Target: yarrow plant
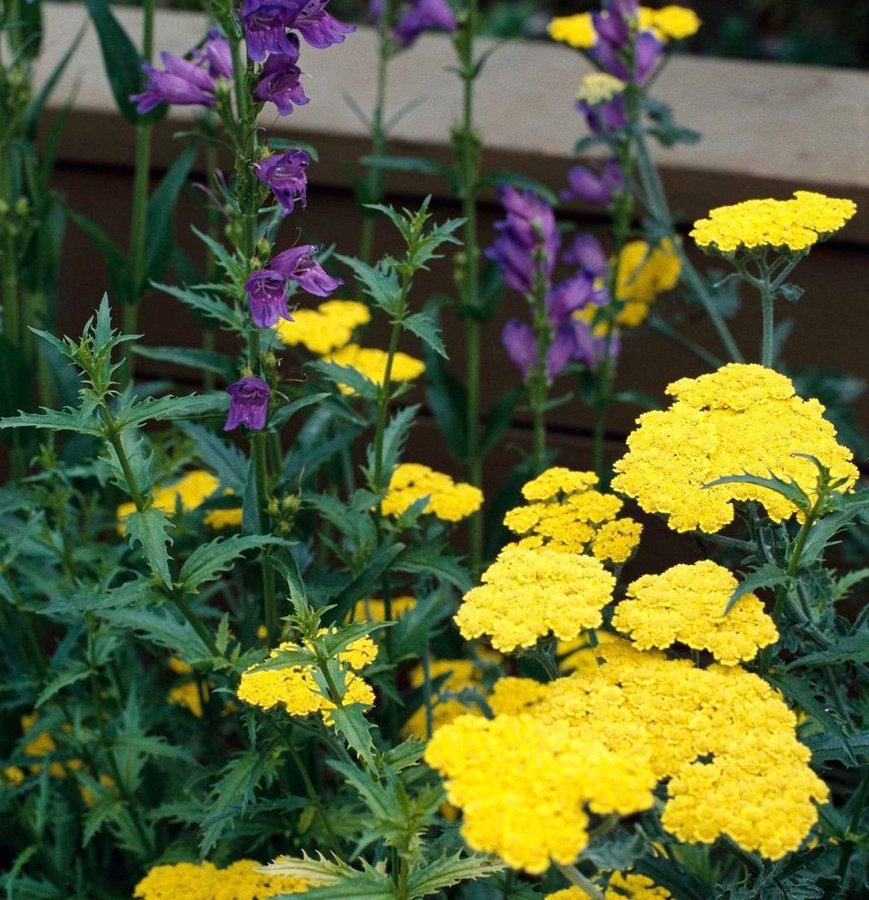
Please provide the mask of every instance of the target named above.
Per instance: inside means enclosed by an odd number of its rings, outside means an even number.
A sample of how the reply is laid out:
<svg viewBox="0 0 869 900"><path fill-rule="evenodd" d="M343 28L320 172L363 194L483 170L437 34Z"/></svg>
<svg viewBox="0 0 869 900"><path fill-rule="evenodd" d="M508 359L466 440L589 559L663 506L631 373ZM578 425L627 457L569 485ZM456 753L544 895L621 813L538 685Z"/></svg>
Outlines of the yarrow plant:
<svg viewBox="0 0 869 900"><path fill-rule="evenodd" d="M381 73L358 259L302 218L317 205L317 147L281 141L257 124L259 113L305 115L302 69L309 51L339 53L356 29L334 18L328 0L208 0L212 27L186 55L134 53L122 107L137 127L141 179L152 121L170 106L199 106L204 117L191 137L209 153L204 273L179 284L168 268L116 253L112 287L77 339L34 330L63 366L63 401L0 419L13 436L14 481L0 491L0 885L9 897L263 900L297 896L385 900L513 898L852 898L863 896L867 838L866 707L867 618L851 597L868 570L847 567L860 548L869 504L853 451L828 410L779 362L772 303L800 298L788 277L818 242L832 238L857 212L852 201L799 190L789 199L751 199L709 211L684 238L671 213L647 143L693 140L649 94L671 51L701 24L691 9L621 0L550 23L549 34L595 67L565 103L599 157L572 168L561 199L592 204L612 217L609 234L578 233L562 220L553 187L486 170L474 114L474 85L489 55L477 47L477 3L373 2ZM455 53L463 97L450 166L387 155L386 64L427 31L444 32ZM642 411L612 466L603 454L611 405L639 398L618 388L619 364L649 327L691 347L706 370L676 379ZM193 309L204 329L203 347L154 348L116 321L116 299L129 325L147 286ZM415 167L448 179L462 217L439 221L429 205L399 210L383 203L388 168ZM589 449L560 460L546 420L569 376L594 415ZM500 496L483 483L483 461L503 440L521 398L527 398L532 449ZM482 326L503 312L503 349L522 384L504 392L480 425ZM728 323L727 285L739 280L760 291L764 337L759 358L742 354ZM130 352L193 369L203 390L187 395L136 380ZM711 352L678 332L674 298L709 317L721 348ZM464 320L465 383L446 368L453 341L438 316L451 308ZM501 210L492 242L480 247L476 203L485 187L497 188ZM185 148L157 194L176 196L194 161ZM689 239L733 273L703 275L684 251ZM103 40L121 40L112 11L95 2L91 11ZM454 280L457 297L424 298L421 275ZM29 354L20 321L5 306L3 338ZM391 254L376 258L374 222L391 238ZM435 461L441 435L454 451L455 465ZM5 23L3 65L20 36ZM20 61L1 81L22 91ZM231 167L217 171L217 147L232 149Z"/></svg>

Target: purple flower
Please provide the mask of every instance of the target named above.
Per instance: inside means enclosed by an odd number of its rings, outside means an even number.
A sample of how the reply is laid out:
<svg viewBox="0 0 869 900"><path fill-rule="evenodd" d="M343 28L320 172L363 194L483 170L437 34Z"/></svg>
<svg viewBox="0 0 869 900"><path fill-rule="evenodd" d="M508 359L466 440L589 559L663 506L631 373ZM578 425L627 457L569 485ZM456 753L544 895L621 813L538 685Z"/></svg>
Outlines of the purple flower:
<svg viewBox="0 0 869 900"><path fill-rule="evenodd" d="M588 233L582 233L575 236L570 246L562 255L562 259L566 264L576 266L593 279L605 276L610 268L607 255L598 239Z"/></svg>
<svg viewBox="0 0 869 900"><path fill-rule="evenodd" d="M625 129L629 123L627 104L623 93L618 93L609 100L593 105L581 100L576 104L585 117L589 129L593 134L602 135Z"/></svg>
<svg viewBox="0 0 869 900"><path fill-rule="evenodd" d="M261 430L265 427L271 391L267 383L261 379L253 376L247 376L225 388L230 397L230 406L224 431L233 430L241 424L246 424L251 430Z"/></svg>
<svg viewBox="0 0 869 900"><path fill-rule="evenodd" d="M590 369L597 369L605 359L607 348L607 340L605 336L594 336L592 326L587 322L574 317L569 324L573 334L574 347L572 359L581 363ZM620 351L620 341L616 334L612 334L609 341L609 355L611 359L616 359Z"/></svg>
<svg viewBox="0 0 869 900"><path fill-rule="evenodd" d="M560 243L560 239L552 208L540 197L532 191L520 191L503 184L499 189L499 198L507 213L507 218L495 224L499 234L492 246L486 250L486 255L497 263L504 281L509 287L526 296L533 292L536 280L541 275L548 281L551 277Z"/></svg>
<svg viewBox="0 0 869 900"><path fill-rule="evenodd" d="M254 90L254 98L261 102L274 102L280 116L286 116L293 112L294 106L306 105L309 101L300 82L301 70L294 62L298 57L298 38L294 35L290 35L290 41L295 47L295 57L287 55L271 55L266 61L261 71L261 76Z"/></svg>
<svg viewBox="0 0 869 900"><path fill-rule="evenodd" d="M630 38L630 24L617 10L604 10L597 12L592 12L592 20L598 39L607 43L618 49L623 49L628 45Z"/></svg>
<svg viewBox="0 0 869 900"><path fill-rule="evenodd" d="M253 165L254 173L259 180L268 186L283 207L285 215L293 212L296 200L300 201L303 209L306 205L306 196L307 178L305 169L310 163L310 156L302 150L292 149L282 154L274 154Z"/></svg>
<svg viewBox="0 0 869 900"><path fill-rule="evenodd" d="M573 312L582 309L591 304L596 304L600 294L595 290L592 278L581 273L564 281L551 289L546 297L547 314L550 321L554 326L559 327L569 320Z"/></svg>
<svg viewBox="0 0 869 900"><path fill-rule="evenodd" d="M502 332L502 342L511 360L519 370L523 380L527 380L531 372L536 365L536 338L534 330L531 325L516 319L510 319L505 325Z"/></svg>
<svg viewBox="0 0 869 900"><path fill-rule="evenodd" d="M356 26L343 23L339 21L325 11L328 0L310 0L304 6L292 26L297 29L308 44L314 48L323 49L336 44L342 43L347 35L356 31Z"/></svg>
<svg viewBox="0 0 869 900"><path fill-rule="evenodd" d="M314 245L301 245L285 251L273 257L270 261L270 269L288 279L296 282L302 289L311 294L323 297L329 296L333 291L343 283L341 279L330 277L313 257L319 248Z"/></svg>
<svg viewBox="0 0 869 900"><path fill-rule="evenodd" d="M280 273L270 269L263 269L252 273L245 284L251 317L255 325L260 328L266 328L274 326L282 318L291 319L287 305L287 279Z"/></svg>
<svg viewBox="0 0 869 900"><path fill-rule="evenodd" d="M298 43L291 41L286 30L292 27L305 4L305 0L244 0L240 15L245 34L248 56L253 60L259 62L265 59L267 53L298 58Z"/></svg>
<svg viewBox="0 0 869 900"><path fill-rule="evenodd" d="M137 103L137 112L144 115L161 103L180 105L192 105L213 106L215 102L215 90L216 86L214 77L199 64L164 51L160 56L166 70L160 71L145 62L142 67L147 77L145 92L131 96L129 99Z"/></svg>
<svg viewBox="0 0 869 900"><path fill-rule="evenodd" d="M210 74L216 78L223 78L230 81L234 77L230 43L217 29L212 28L208 31L206 40L201 49L193 51L193 56L207 67Z"/></svg>
<svg viewBox="0 0 869 900"><path fill-rule="evenodd" d="M556 330L551 344L547 353L547 378L551 383L557 376L574 357L576 349L576 342L572 322L567 322Z"/></svg>
<svg viewBox="0 0 869 900"><path fill-rule="evenodd" d="M638 84L642 84L650 74L664 50L664 45L650 31L642 31L637 37L634 52L634 79Z"/></svg>
<svg viewBox="0 0 869 900"><path fill-rule="evenodd" d="M410 0L394 27L393 34L400 45L406 48L413 44L422 33L427 30L442 30L452 33L456 31L458 26L454 12L446 0ZM380 16L378 11L375 15Z"/></svg>
<svg viewBox="0 0 869 900"><path fill-rule="evenodd" d="M560 194L563 200L579 200L603 206L607 206L612 203L614 193L624 189L624 177L620 166L617 160L611 158L604 165L599 172L587 167L579 166L572 168L568 173L569 188Z"/></svg>

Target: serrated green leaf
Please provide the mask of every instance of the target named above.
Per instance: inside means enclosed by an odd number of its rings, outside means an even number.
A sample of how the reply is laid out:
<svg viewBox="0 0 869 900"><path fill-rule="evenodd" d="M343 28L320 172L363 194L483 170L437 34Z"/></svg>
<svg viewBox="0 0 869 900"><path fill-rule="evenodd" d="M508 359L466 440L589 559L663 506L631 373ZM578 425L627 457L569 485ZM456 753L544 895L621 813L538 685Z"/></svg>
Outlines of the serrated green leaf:
<svg viewBox="0 0 869 900"><path fill-rule="evenodd" d="M146 359L192 368L201 372L211 372L228 382L234 380L236 373L236 367L233 359L224 354L186 347L149 347L144 345L136 344L131 348L133 353Z"/></svg>
<svg viewBox="0 0 869 900"><path fill-rule="evenodd" d="M223 440L214 433L195 423L183 421L177 423L179 429L193 442L200 460L217 474L223 487L240 495L244 488L249 461L239 448Z"/></svg>
<svg viewBox="0 0 869 900"><path fill-rule="evenodd" d="M330 760L328 764L334 770L343 777L344 782L354 788L375 818L386 819L393 817L400 812L389 793L382 785L375 781L372 775L356 766L337 760Z"/></svg>
<svg viewBox="0 0 869 900"><path fill-rule="evenodd" d="M311 367L325 375L336 384L348 387L356 394L367 400L372 401L377 399L379 392L379 386L353 367L340 365L332 362L319 361L311 364Z"/></svg>
<svg viewBox="0 0 869 900"><path fill-rule="evenodd" d="M269 756L268 752L249 751L237 755L224 767L221 777L212 790L207 803L208 814L202 823L202 837L200 843L200 852L204 856L215 846L225 828L232 824L235 817L244 813L249 804L256 786L266 767Z"/></svg>
<svg viewBox="0 0 869 900"><path fill-rule="evenodd" d="M87 847L91 841L104 825L115 820L123 814L124 808L121 801L111 796L99 797L87 808L84 820L84 830L82 840L82 847Z"/></svg>
<svg viewBox="0 0 869 900"><path fill-rule="evenodd" d="M400 310L402 292L397 273L393 267L382 261L375 266L371 266L358 259L340 254L336 254L336 259L350 268L363 287L365 293L374 303L391 317L397 316Z"/></svg>
<svg viewBox="0 0 869 900"><path fill-rule="evenodd" d="M414 421L419 408L416 404L402 408L393 415L384 430L381 453L383 475L386 479L397 465L407 440L410 428ZM378 485L373 483L375 468L375 447L372 443L368 448L367 455L367 472L371 489L377 491L385 488L386 484Z"/></svg>
<svg viewBox="0 0 869 900"><path fill-rule="evenodd" d="M765 565L748 575L737 587L729 599L723 614L728 614L739 600L747 594L763 588L770 588L787 584L791 579L783 569L772 564Z"/></svg>
<svg viewBox="0 0 869 900"><path fill-rule="evenodd" d="M330 712L330 722L336 731L341 734L354 752L373 770L375 769L374 748L370 724L365 717L360 704L354 704L349 706L333 708Z"/></svg>
<svg viewBox="0 0 869 900"><path fill-rule="evenodd" d="M279 429L289 421L293 415L301 410L310 406L319 404L332 397L331 393L321 392L302 397L285 405L272 414L270 418L270 427L274 429Z"/></svg>
<svg viewBox="0 0 869 900"><path fill-rule="evenodd" d="M412 872L409 879L409 898L413 900L432 896L445 889L466 880L474 880L488 877L504 870L507 865L493 857L475 856L465 856L461 851L450 856L444 856Z"/></svg>
<svg viewBox="0 0 869 900"><path fill-rule="evenodd" d="M78 433L98 436L102 433L97 419L94 415L68 407L63 410L51 410L46 408L40 413L19 413L18 415L0 419L0 429L24 427L31 427L61 431L72 431Z"/></svg>
<svg viewBox="0 0 869 900"><path fill-rule="evenodd" d="M448 359L448 355L442 338L440 328L436 320L424 311L412 315L402 320L402 327L411 332L421 339L424 344L444 359Z"/></svg>
<svg viewBox="0 0 869 900"><path fill-rule="evenodd" d="M405 546L402 542L389 545L383 545L376 550L361 573L351 580L332 601L335 608L334 613L336 620L342 620L360 599L370 596L370 592L375 582L393 563L396 558L404 551Z"/></svg>
<svg viewBox="0 0 869 900"><path fill-rule="evenodd" d="M869 732L864 732L853 735L849 735L846 740L846 748L843 752L842 741L838 735L827 733L822 733L805 738L805 743L811 748L813 761L817 765L834 760L850 765L850 759L856 756L865 760L869 755Z"/></svg>
<svg viewBox="0 0 869 900"><path fill-rule="evenodd" d="M131 548L140 545L152 571L168 589L172 587L172 579L169 567L169 557L168 548L173 542L170 532L172 523L164 511L152 507L141 512L137 510L126 517L126 531Z"/></svg>
<svg viewBox="0 0 869 900"><path fill-rule="evenodd" d="M225 394L216 393L208 395L193 395L186 397L178 397L170 396L158 398L149 398L133 404L119 413L115 421L119 428L127 428L143 424L149 421L167 421L182 418L199 417L221 413L225 413L228 407L229 399Z"/></svg>
<svg viewBox="0 0 869 900"><path fill-rule="evenodd" d="M244 330L244 320L239 310L210 293L192 288L182 288L161 283L153 282L152 287L179 300L205 317L221 323L231 330L239 332Z"/></svg>
<svg viewBox="0 0 869 900"><path fill-rule="evenodd" d="M832 598L833 602L838 602L846 598L852 589L856 585L869 578L869 568L864 568L850 572L835 580L834 588Z"/></svg>
<svg viewBox="0 0 869 900"><path fill-rule="evenodd" d="M841 639L828 649L808 654L795 659L786 666L787 670L808 666L816 666L837 665L843 663L865 664L869 662L869 632L864 632L848 636Z"/></svg>
<svg viewBox="0 0 869 900"><path fill-rule="evenodd" d="M185 562L179 574L178 582L181 589L190 593L196 593L203 584L213 580L230 568L232 563L248 550L259 549L269 546L286 546L287 541L278 537L262 535L234 535L228 538L218 538L196 548Z"/></svg>
<svg viewBox="0 0 869 900"><path fill-rule="evenodd" d="M794 480L785 481L774 476L764 477L744 473L740 475L726 476L704 484L703 488L729 484L749 484L765 488L781 495L799 509L804 512L808 512L812 506L812 502L808 496Z"/></svg>
<svg viewBox="0 0 869 900"><path fill-rule="evenodd" d="M395 570L409 573L432 576L442 581L453 585L463 593L471 589L473 585L467 570L462 566L457 558L444 554L441 547L428 545L418 545L409 548L398 557L392 566Z"/></svg>
<svg viewBox="0 0 869 900"><path fill-rule="evenodd" d="M144 609L122 608L109 610L100 613L100 618L113 626L135 632L146 642L168 649L183 661L190 662L211 658L211 652L194 629L188 622L179 620L166 609L156 612Z"/></svg>
<svg viewBox="0 0 869 900"><path fill-rule="evenodd" d="M34 707L37 709L63 689L68 686L76 683L86 678L90 675L90 668L82 662L78 662L73 664L70 668L56 675L41 692L35 702Z"/></svg>

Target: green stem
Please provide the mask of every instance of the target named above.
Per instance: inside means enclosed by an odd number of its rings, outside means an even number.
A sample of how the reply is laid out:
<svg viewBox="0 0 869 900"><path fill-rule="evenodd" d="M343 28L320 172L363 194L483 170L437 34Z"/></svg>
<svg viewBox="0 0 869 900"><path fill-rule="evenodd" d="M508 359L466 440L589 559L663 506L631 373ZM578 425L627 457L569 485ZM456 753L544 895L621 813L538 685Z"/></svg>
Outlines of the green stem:
<svg viewBox="0 0 869 900"><path fill-rule="evenodd" d="M642 128L636 128L633 133L637 154L637 164L644 190L646 204L658 224L664 226L679 258L682 269L682 276L689 285L702 306L732 361L743 362L744 358L726 322L716 306L706 284L685 252L675 228L672 215L659 174L651 158Z"/></svg>
<svg viewBox="0 0 869 900"><path fill-rule="evenodd" d="M479 291L479 258L477 208L480 163L479 144L474 125L475 115L474 96L476 76L474 52L478 13L478 0L468 0L457 46L462 84L462 118L458 144L458 171L462 206L464 261L461 290L465 324L467 405L466 410L466 449L470 484L483 489L483 461L480 445L481 377L481 329ZM484 538L483 511L479 510L470 517L470 567L473 572L480 571Z"/></svg>
<svg viewBox="0 0 869 900"><path fill-rule="evenodd" d="M577 887L593 900L604 900L604 894L573 865L565 865L556 862L554 865L571 884Z"/></svg>
<svg viewBox="0 0 869 900"><path fill-rule="evenodd" d="M853 811L850 819L847 833L849 838L844 844L841 852L838 870L839 878L844 881L851 858L859 837L858 833L861 823L864 809L869 798L869 768L864 773L862 782L855 797ZM847 890L847 885L843 885Z"/></svg>
<svg viewBox="0 0 869 900"><path fill-rule="evenodd" d="M392 53L390 31L393 15L393 0L384 0L378 25L378 59L375 103L372 116L372 156L379 160L388 150L388 138L384 125L384 119L388 78L388 68ZM386 188L385 172L376 161L369 169L364 188L364 203L375 204L382 201ZM359 256L365 263L370 263L372 259L377 218L376 212L363 208L363 216Z"/></svg>
<svg viewBox="0 0 869 900"><path fill-rule="evenodd" d="M374 447L374 473L373 478L375 491L382 491L387 487L383 482L383 444L388 415L391 396L391 378L395 357L402 328L401 323L404 313L408 288L407 283L403 288L399 313L392 325L385 369L378 395Z"/></svg>
<svg viewBox="0 0 869 900"><path fill-rule="evenodd" d="M309 775L306 767L291 739L284 742L300 773L307 795L325 830L333 853L340 856L340 843L325 812L318 793Z"/></svg>
<svg viewBox="0 0 869 900"><path fill-rule="evenodd" d="M139 305L147 287L145 283L146 247L146 232L151 166L151 142L153 127L152 122L142 122L136 126L136 145L134 179L130 231L130 275L131 293L123 307L122 324L123 333L137 334ZM147 62L151 62L153 56L154 0L143 0L142 57ZM134 375L134 355L129 352L119 373L122 390L130 384Z"/></svg>
<svg viewBox="0 0 869 900"><path fill-rule="evenodd" d="M761 364L768 368L773 368L774 364L774 293L768 283L764 282L761 288L761 296L763 320L761 357Z"/></svg>
<svg viewBox="0 0 869 900"><path fill-rule="evenodd" d="M397 896L398 900L408 900L409 894L409 866L407 858L402 855L400 860L399 867L397 890Z"/></svg>

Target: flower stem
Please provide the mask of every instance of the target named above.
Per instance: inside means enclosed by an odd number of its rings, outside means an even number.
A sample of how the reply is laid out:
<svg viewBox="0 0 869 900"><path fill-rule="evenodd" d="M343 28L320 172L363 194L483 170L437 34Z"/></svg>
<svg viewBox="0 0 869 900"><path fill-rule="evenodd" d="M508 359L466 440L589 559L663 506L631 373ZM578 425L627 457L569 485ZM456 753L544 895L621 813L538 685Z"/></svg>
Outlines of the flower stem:
<svg viewBox="0 0 869 900"><path fill-rule="evenodd" d="M151 167L151 142L153 127L152 122L142 122L136 126L136 146L134 180L130 229L130 277L131 293L123 307L122 328L125 334L137 334L139 305L146 288L146 229ZM142 57L147 62L151 62L153 55L154 0L143 0ZM134 374L134 354L128 353L119 374L121 387L126 388L132 381Z"/></svg>
<svg viewBox="0 0 869 900"><path fill-rule="evenodd" d="M554 865L571 884L577 887L593 900L604 900L604 894L573 865L564 865L556 862Z"/></svg>
<svg viewBox="0 0 869 900"><path fill-rule="evenodd" d="M774 340L774 302L775 298L774 291L768 281L764 281L760 288L762 308L762 335L761 364L771 370L774 366L774 357L775 353Z"/></svg>

